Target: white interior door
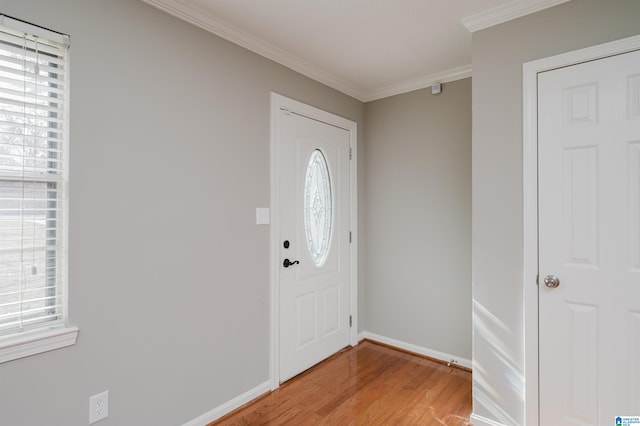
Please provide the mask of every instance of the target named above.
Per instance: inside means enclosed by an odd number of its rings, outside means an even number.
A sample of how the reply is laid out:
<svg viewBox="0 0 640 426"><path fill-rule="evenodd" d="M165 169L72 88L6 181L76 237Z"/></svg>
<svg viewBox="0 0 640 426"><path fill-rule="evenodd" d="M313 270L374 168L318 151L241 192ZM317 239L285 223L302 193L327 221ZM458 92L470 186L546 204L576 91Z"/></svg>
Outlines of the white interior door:
<svg viewBox="0 0 640 426"><path fill-rule="evenodd" d="M637 51L538 74L539 153L539 377L540 425L613 425L615 416L640 415L640 52Z"/></svg>
<svg viewBox="0 0 640 426"><path fill-rule="evenodd" d="M350 344L350 327L349 278L350 274L349 233L350 171L349 156L350 134L347 130L288 111L280 110L278 162L279 166L279 220L280 240L279 279L280 309L279 328L280 382L287 380Z"/></svg>

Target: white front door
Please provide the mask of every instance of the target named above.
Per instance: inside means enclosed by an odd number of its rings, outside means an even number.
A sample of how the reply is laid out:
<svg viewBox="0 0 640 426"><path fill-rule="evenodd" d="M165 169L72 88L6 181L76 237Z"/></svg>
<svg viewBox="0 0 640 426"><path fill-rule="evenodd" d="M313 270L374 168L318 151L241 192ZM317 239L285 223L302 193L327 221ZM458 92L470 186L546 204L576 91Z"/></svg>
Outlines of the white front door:
<svg viewBox="0 0 640 426"><path fill-rule="evenodd" d="M640 416L640 52L637 51L542 73L538 77L539 268L539 371L540 425L615 425L616 416Z"/></svg>
<svg viewBox="0 0 640 426"><path fill-rule="evenodd" d="M350 213L350 131L288 110L279 110L278 130L279 256L279 328L280 346L279 382L287 380L349 345L350 341L350 231L349 227Z"/></svg>

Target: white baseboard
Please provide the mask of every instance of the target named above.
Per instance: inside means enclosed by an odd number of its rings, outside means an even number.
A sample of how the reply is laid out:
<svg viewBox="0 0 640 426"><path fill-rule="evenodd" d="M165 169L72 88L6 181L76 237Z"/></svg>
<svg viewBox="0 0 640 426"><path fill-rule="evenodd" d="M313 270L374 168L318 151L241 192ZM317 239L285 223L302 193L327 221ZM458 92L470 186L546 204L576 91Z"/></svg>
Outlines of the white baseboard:
<svg viewBox="0 0 640 426"><path fill-rule="evenodd" d="M475 426L506 426L506 425L494 421L481 416L477 415L473 412L470 417L470 419L471 423Z"/></svg>
<svg viewBox="0 0 640 426"><path fill-rule="evenodd" d="M368 332L365 331L359 334L359 340L368 339L399 348L411 352L430 357L447 363L453 360L453 363L466 368L471 369L472 367L472 360L461 358L457 356L426 348L394 339Z"/></svg>
<svg viewBox="0 0 640 426"><path fill-rule="evenodd" d="M225 403L194 419L183 424L183 426L205 426L249 402L270 391L270 381L267 381L259 385Z"/></svg>
<svg viewBox="0 0 640 426"><path fill-rule="evenodd" d="M238 408L248 403L271 390L271 382L267 381L259 385L223 404L182 425L183 426L205 426ZM453 360L458 365L471 369L471 360L465 359L452 355L419 346L365 331L358 334L358 341L366 339L399 348L407 351L426 356L446 362ZM480 416L471 415L471 418L474 422L474 426L506 426L491 421Z"/></svg>

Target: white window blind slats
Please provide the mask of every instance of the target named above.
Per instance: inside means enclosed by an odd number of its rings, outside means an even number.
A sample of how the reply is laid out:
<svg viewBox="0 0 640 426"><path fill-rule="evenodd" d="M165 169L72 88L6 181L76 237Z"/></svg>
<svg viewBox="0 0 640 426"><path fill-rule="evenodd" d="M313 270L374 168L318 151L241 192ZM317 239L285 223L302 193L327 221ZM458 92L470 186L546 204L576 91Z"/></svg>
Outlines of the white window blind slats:
<svg viewBox="0 0 640 426"><path fill-rule="evenodd" d="M47 228L40 223L36 223L37 228L35 238L33 237L34 229L28 230L23 227L6 228L4 232L7 237L4 241L6 246L2 250L0 253L4 253L8 256L12 253L19 253L22 251L32 251L36 252L40 250L44 250L57 245L55 240L56 236L51 231L55 231L56 228ZM31 238L33 243L37 238L37 242L34 244L25 245L22 240L27 238ZM47 238L40 234L48 234L51 233L51 237ZM27 222L25 220L21 222ZM0 259L1 261L6 259Z"/></svg>
<svg viewBox="0 0 640 426"><path fill-rule="evenodd" d="M44 238L39 239L40 245L33 245L26 247L20 244L22 239L20 233L24 231L24 229L16 228L13 231L18 235L14 238L9 237L5 240L8 247L1 252L4 256L0 263L4 261L20 261L20 258L16 259L12 259L12 255L19 255L26 251L30 252L28 261L33 257L37 256L40 252L54 248L59 249L60 245L56 243L56 237ZM10 247L15 242L18 247ZM56 228L49 228L43 232L51 230ZM30 237L30 235L25 235L26 239ZM12 230L11 230L5 233L10 234Z"/></svg>
<svg viewBox="0 0 640 426"><path fill-rule="evenodd" d="M31 45L22 43L18 45L7 44L0 40L0 48L5 54L6 59L3 66L7 69L16 70L24 70L23 62L25 58L27 63L27 70L34 70L33 66L36 62L36 56L24 58L24 52L31 52L35 53L35 44ZM63 73L65 61L63 57L47 53L42 50L43 44L39 43L37 47L38 55L37 62L40 67L41 75L45 76L50 74L54 75Z"/></svg>
<svg viewBox="0 0 640 426"><path fill-rule="evenodd" d="M63 140L62 132L54 131L57 129L48 129L48 133L47 136L36 136L36 140L39 146L44 142L48 142L47 151L55 152L61 155L63 150L57 148ZM6 141L5 145L10 145L21 146L24 144L18 142L12 143L11 138L15 139L22 135L13 130L14 123L3 121L0 120L0 131L0 137L5 136ZM32 141L35 139L31 136Z"/></svg>
<svg viewBox="0 0 640 426"><path fill-rule="evenodd" d="M31 161L25 161L24 165L14 162L15 156L0 155L0 176L14 176L21 173L22 169L28 169L24 171L25 179L32 175L37 179L37 175L50 175L55 172L59 174L62 170L60 160L45 158L31 159Z"/></svg>
<svg viewBox="0 0 640 426"><path fill-rule="evenodd" d="M40 131L49 129L54 130L59 129L64 121L62 116L57 115L61 113L61 109L55 102L51 102L46 106L40 107L36 107L27 100L21 102L4 97L0 101L2 105L0 109L0 120L14 126L25 126L24 130L33 132L36 125ZM17 109L22 110L18 113ZM37 109L37 113L33 111Z"/></svg>
<svg viewBox="0 0 640 426"><path fill-rule="evenodd" d="M33 257L37 260L46 260L47 258L46 250L56 249L57 250L61 248L61 245L56 243L56 237L46 238L42 238L39 245L33 245L26 247L20 246L21 241L19 237L13 239L9 238L6 240L8 247L2 251L3 258L0 260L0 264L9 264L12 262L21 262L23 258L19 256L24 252L28 251L29 256L23 260L30 261ZM10 247L10 245L15 242L18 247ZM10 271L5 271L6 276L10 276ZM18 233L24 231L20 229L15 229ZM18 268L22 265L17 265L16 268Z"/></svg>
<svg viewBox="0 0 640 426"><path fill-rule="evenodd" d="M0 75L3 85L12 86L16 86L25 82L29 83L32 85L37 84L40 89L51 89L55 92L60 93L61 86L64 81L63 69L54 69L46 66L46 63L40 62L38 67L37 82L35 80L35 63L25 63L23 56L16 58L12 58L17 67L8 67L13 63L8 61L4 61L2 66L0 66ZM0 54L4 53L0 43ZM31 87L28 93L33 93L33 87Z"/></svg>
<svg viewBox="0 0 640 426"><path fill-rule="evenodd" d="M61 307L61 303L55 299L47 299L42 301L38 301L39 305L43 305L45 307L40 307L30 308L32 302L28 303L17 302L15 310L21 309L25 315L19 320L13 319L8 315L5 319L0 315L0 333L2 333L2 328L6 329L20 326L24 327L30 324L41 323L44 321L51 321L52 317L51 312L54 312ZM55 320L60 319L60 317L56 317Z"/></svg>
<svg viewBox="0 0 640 426"><path fill-rule="evenodd" d="M23 178L25 182L38 182L42 183L47 182L56 182L60 181L59 173L55 172L44 174L30 174L25 172L23 176L21 176L21 172L16 172L4 170L0 169L0 181L10 179Z"/></svg>
<svg viewBox="0 0 640 426"><path fill-rule="evenodd" d="M65 100L62 95L59 88L42 85L40 81L37 86L32 83L28 83L29 87L17 87L24 86L24 83L14 84L5 77L0 74L0 88L3 98L3 109L6 114L11 114L24 113L23 107L32 116L38 113L37 117L42 117L46 113L58 113Z"/></svg>
<svg viewBox="0 0 640 426"><path fill-rule="evenodd" d="M21 293L26 293L32 290L30 290L27 290L23 292L19 290L13 291L7 291L11 289L5 289L1 294L16 298L17 299L20 297ZM9 306L14 305L19 302L4 301L6 302L2 304L1 303L0 308L4 308ZM44 289L52 292L56 290L56 286L52 286L46 287ZM55 296L46 296L42 299L50 299L55 298ZM37 300L35 297L32 299ZM33 290L34 291L38 291L39 290ZM2 291L1 287L0 291Z"/></svg>
<svg viewBox="0 0 640 426"><path fill-rule="evenodd" d="M55 325L63 321L64 308L64 243L65 169L66 83L65 68L67 48L62 44L24 33L25 24L0 15L0 336L16 333L38 327ZM19 29L2 27L1 22L17 23ZM39 34L55 34L38 28L33 29Z"/></svg>
<svg viewBox="0 0 640 426"><path fill-rule="evenodd" d="M19 291L8 292L3 295L7 302L0 306L0 310L5 309L8 311L16 311L20 306L20 305L25 303L24 300L20 300L21 295L25 299L29 300L33 305L32 312L43 311L47 310L56 303L57 296L55 296L57 289L55 286L42 288L30 289ZM11 314L4 314L8 318ZM38 297L42 294L45 294L41 297ZM16 300L9 301L12 298ZM0 320L3 318L0 315Z"/></svg>
<svg viewBox="0 0 640 426"><path fill-rule="evenodd" d="M0 92L2 96L3 103L2 107L5 114L18 116L18 113L24 114L26 112L29 116L36 117L42 117L44 113L55 113L59 112L65 101L63 94L58 93L65 88L56 88L44 86L38 86L38 92L37 96L34 94L33 87L26 89L27 96L25 96L25 88L16 87L16 85L12 85L7 81L8 79L0 75ZM39 115L36 116L34 106L37 105L37 111ZM48 118L57 118L54 115ZM43 116L48 117L48 114Z"/></svg>
<svg viewBox="0 0 640 426"><path fill-rule="evenodd" d="M3 107L1 112L9 122L30 125L46 126L50 123L61 123L64 121L52 114L56 114L61 112L60 106L64 100L47 98L45 94L40 94L36 100L33 95L24 99L12 99L8 96L2 97L0 99ZM6 95L11 94L7 90ZM19 109L24 111L18 111Z"/></svg>
<svg viewBox="0 0 640 426"><path fill-rule="evenodd" d="M18 67L10 64L18 64L18 60L15 58L21 58L26 49L27 52L35 52L35 43L29 41L25 44L23 39L20 39L20 42L8 43L3 40L0 34L0 49L6 53L7 59L5 62L5 66L12 68L22 68L22 64ZM54 53L47 51L45 44L39 42L37 48L39 54L38 56L38 60L41 66L47 66L57 70L62 70L65 62L64 58ZM32 64L36 63L35 55L27 57L27 61Z"/></svg>
<svg viewBox="0 0 640 426"><path fill-rule="evenodd" d="M48 260L54 260L54 258L46 256L44 247L40 247L40 249L36 255L35 261L41 264L46 264ZM10 250L7 254L9 255L7 260L3 262L0 262L0 267L13 267L14 262L20 262L20 259L10 259L11 255L15 256L17 253L19 256L19 252L13 252L13 254ZM15 282L10 280L5 280L4 284L9 285L15 284ZM54 267L45 267L45 273L47 270L50 272L54 271ZM0 286L0 294L2 294L2 290ZM58 250L60 247L57 247Z"/></svg>
<svg viewBox="0 0 640 426"><path fill-rule="evenodd" d="M59 311L62 306L62 302L58 302L44 308L30 309L24 309L23 311L25 314L21 321L15 320L11 322L6 318L0 318L0 335L5 334L13 329L18 328L27 329L31 326L35 325L39 325L46 322L49 327L61 322L62 314L52 315L51 312Z"/></svg>
<svg viewBox="0 0 640 426"><path fill-rule="evenodd" d="M5 204L0 210L4 216L13 215L19 213L23 213L25 209L24 207L14 207L10 205L13 200L9 199ZM47 208L47 215L54 216L60 216L62 212L62 209L53 207L55 208ZM11 229L7 220L0 218L0 223L1 221L6 228ZM25 214L26 217L30 215ZM47 200L48 202L52 200ZM20 201L19 199L16 201Z"/></svg>
<svg viewBox="0 0 640 426"><path fill-rule="evenodd" d="M30 200L28 201L38 203L41 201L48 204L48 206L42 206L32 207L19 198L14 199L10 198L6 198L3 206L0 211L7 214L11 213L20 212L25 216L30 216L36 219L40 219L42 215L46 214L47 216L54 215L57 211L61 211L55 206L50 205L57 200L50 198L39 200ZM0 223L6 224L11 221L4 217L0 218Z"/></svg>
<svg viewBox="0 0 640 426"><path fill-rule="evenodd" d="M0 50L7 59L3 63L3 69L14 76L17 69L21 72L28 71L34 72L34 65L38 62L40 69L40 75L45 76L55 76L56 74L63 75L65 61L64 57L52 55L43 50L44 45L38 42L37 51L37 59L35 54L36 52L35 43L27 43L26 46L21 39L20 44L8 44L3 42L2 37L0 37Z"/></svg>

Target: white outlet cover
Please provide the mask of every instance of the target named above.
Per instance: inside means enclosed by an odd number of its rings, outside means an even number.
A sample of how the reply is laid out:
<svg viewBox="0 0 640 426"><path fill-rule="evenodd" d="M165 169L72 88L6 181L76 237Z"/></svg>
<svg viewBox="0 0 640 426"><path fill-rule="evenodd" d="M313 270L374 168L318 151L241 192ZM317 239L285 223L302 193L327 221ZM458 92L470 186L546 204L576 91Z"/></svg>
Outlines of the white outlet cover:
<svg viewBox="0 0 640 426"><path fill-rule="evenodd" d="M109 390L101 393L94 395L90 397L89 406L89 424L95 423L107 417L108 417L109 405Z"/></svg>

